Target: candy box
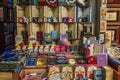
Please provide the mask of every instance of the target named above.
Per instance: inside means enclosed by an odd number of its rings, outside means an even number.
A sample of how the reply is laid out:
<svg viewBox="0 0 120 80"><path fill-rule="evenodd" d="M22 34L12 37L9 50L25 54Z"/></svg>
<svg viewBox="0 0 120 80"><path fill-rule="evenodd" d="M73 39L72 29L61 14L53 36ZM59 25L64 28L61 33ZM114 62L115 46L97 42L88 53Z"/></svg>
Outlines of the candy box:
<svg viewBox="0 0 120 80"><path fill-rule="evenodd" d="M101 54L103 53L97 55L97 64L100 66L107 66L107 54Z"/></svg>
<svg viewBox="0 0 120 80"><path fill-rule="evenodd" d="M66 56L56 56L56 63L59 64L67 64L67 60Z"/></svg>
<svg viewBox="0 0 120 80"><path fill-rule="evenodd" d="M79 80L86 77L86 70L85 65L75 65L74 78L75 80Z"/></svg>
<svg viewBox="0 0 120 80"><path fill-rule="evenodd" d="M47 64L50 65L55 65L56 63L56 56L48 56L47 59Z"/></svg>
<svg viewBox="0 0 120 80"><path fill-rule="evenodd" d="M61 68L60 65L48 65L48 80L61 80L60 71Z"/></svg>
<svg viewBox="0 0 120 80"><path fill-rule="evenodd" d="M47 58L45 57L39 57L37 58L37 62L36 66L48 65L47 64Z"/></svg>
<svg viewBox="0 0 120 80"><path fill-rule="evenodd" d="M72 80L73 78L73 67L69 65L62 65L61 76L62 80Z"/></svg>
<svg viewBox="0 0 120 80"><path fill-rule="evenodd" d="M35 58L26 58L25 61L25 66L36 66L36 63L37 59Z"/></svg>
<svg viewBox="0 0 120 80"><path fill-rule="evenodd" d="M86 65L86 70L87 74L86 78L87 76L88 80L94 80L94 70L97 70L98 68L98 66L96 65L92 65L88 64L90 65Z"/></svg>

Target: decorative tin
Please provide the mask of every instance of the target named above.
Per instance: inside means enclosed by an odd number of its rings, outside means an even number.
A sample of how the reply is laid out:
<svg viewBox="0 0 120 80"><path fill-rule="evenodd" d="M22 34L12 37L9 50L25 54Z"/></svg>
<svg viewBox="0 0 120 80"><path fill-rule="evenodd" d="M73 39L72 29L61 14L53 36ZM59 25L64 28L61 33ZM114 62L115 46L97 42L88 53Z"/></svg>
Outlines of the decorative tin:
<svg viewBox="0 0 120 80"><path fill-rule="evenodd" d="M74 79L76 80L80 80L86 77L86 71L85 66L81 65L77 65L75 66Z"/></svg>
<svg viewBox="0 0 120 80"><path fill-rule="evenodd" d="M36 66L48 65L47 64L47 58L45 57L39 57L37 58L37 62Z"/></svg>
<svg viewBox="0 0 120 80"><path fill-rule="evenodd" d="M25 61L25 66L36 66L36 63L37 59L35 58L26 58Z"/></svg>
<svg viewBox="0 0 120 80"><path fill-rule="evenodd" d="M57 56L56 59L57 64L67 64L67 61L66 56Z"/></svg>
<svg viewBox="0 0 120 80"><path fill-rule="evenodd" d="M47 59L47 64L50 65L55 65L56 63L56 56L48 56Z"/></svg>
<svg viewBox="0 0 120 80"><path fill-rule="evenodd" d="M73 67L68 65L62 65L62 70L61 74L62 72L61 76L62 80L73 80Z"/></svg>

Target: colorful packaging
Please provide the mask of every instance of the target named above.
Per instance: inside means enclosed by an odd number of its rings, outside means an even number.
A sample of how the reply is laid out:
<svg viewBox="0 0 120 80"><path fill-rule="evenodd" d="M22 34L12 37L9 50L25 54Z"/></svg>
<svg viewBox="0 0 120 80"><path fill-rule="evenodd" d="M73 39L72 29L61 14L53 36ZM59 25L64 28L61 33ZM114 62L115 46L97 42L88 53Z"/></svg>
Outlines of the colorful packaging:
<svg viewBox="0 0 120 80"><path fill-rule="evenodd" d="M73 78L73 67L68 65L62 65L62 67L61 76L62 80L72 80Z"/></svg>
<svg viewBox="0 0 120 80"><path fill-rule="evenodd" d="M94 80L107 80L105 78L105 74L103 70L101 69L97 69L99 70L94 70Z"/></svg>
<svg viewBox="0 0 120 80"><path fill-rule="evenodd" d="M107 66L107 54L98 54L97 57L97 64L100 66Z"/></svg>
<svg viewBox="0 0 120 80"><path fill-rule="evenodd" d="M96 64L96 56L88 56L88 64Z"/></svg>
<svg viewBox="0 0 120 80"><path fill-rule="evenodd" d="M59 52L60 52L60 46L58 45L56 45L54 49L56 53Z"/></svg>
<svg viewBox="0 0 120 80"><path fill-rule="evenodd" d="M47 64L47 58L45 57L39 57L37 58L37 62L36 66L48 65Z"/></svg>
<svg viewBox="0 0 120 80"><path fill-rule="evenodd" d="M48 80L61 80L60 71L60 66L58 65L48 65Z"/></svg>
<svg viewBox="0 0 120 80"><path fill-rule="evenodd" d="M56 60L57 64L67 64L67 60L66 56L56 56Z"/></svg>
<svg viewBox="0 0 120 80"><path fill-rule="evenodd" d="M81 79L86 77L86 70L84 65L77 65L75 66L74 79L77 80L81 80Z"/></svg>
<svg viewBox="0 0 120 80"><path fill-rule="evenodd" d="M87 76L88 80L94 80L94 70L97 70L98 68L98 66L96 65L88 65L86 66L87 72Z"/></svg>
<svg viewBox="0 0 120 80"><path fill-rule="evenodd" d="M50 65L55 65L56 63L56 56L48 56L47 59L47 64Z"/></svg>
<svg viewBox="0 0 120 80"><path fill-rule="evenodd" d="M65 52L65 46L60 46L60 52Z"/></svg>

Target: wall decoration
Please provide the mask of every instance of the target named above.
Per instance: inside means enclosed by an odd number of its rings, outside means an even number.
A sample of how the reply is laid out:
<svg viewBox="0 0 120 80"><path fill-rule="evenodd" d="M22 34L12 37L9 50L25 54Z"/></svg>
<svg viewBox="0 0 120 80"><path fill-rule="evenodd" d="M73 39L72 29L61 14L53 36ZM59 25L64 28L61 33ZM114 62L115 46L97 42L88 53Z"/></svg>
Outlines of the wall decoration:
<svg viewBox="0 0 120 80"><path fill-rule="evenodd" d="M120 28L118 27L120 26L108 26L107 29L107 31L111 31L111 37L112 45L118 45L118 36L119 34L118 33Z"/></svg>
<svg viewBox="0 0 120 80"><path fill-rule="evenodd" d="M106 21L100 21L100 32L105 32L106 31L107 23Z"/></svg>
<svg viewBox="0 0 120 80"><path fill-rule="evenodd" d="M100 10L100 19L101 21L105 21L106 19L106 17L107 9L103 7L101 7Z"/></svg>
<svg viewBox="0 0 120 80"><path fill-rule="evenodd" d="M111 12L107 12L106 16L106 20L109 21L117 21L118 19L118 11L109 11Z"/></svg>
<svg viewBox="0 0 120 80"><path fill-rule="evenodd" d="M101 43L104 43L105 41L105 32L100 32L99 39Z"/></svg>
<svg viewBox="0 0 120 80"><path fill-rule="evenodd" d="M111 31L106 31L105 38L105 46L110 47L111 45Z"/></svg>

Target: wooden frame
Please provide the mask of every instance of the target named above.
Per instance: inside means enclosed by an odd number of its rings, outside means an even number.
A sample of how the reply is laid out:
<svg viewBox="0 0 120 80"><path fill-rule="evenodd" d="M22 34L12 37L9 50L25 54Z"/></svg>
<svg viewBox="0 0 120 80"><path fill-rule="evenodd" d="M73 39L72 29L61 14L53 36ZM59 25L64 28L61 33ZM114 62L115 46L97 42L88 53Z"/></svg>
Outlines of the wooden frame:
<svg viewBox="0 0 120 80"><path fill-rule="evenodd" d="M118 45L118 39L119 33L118 35L119 30L119 26L108 26L107 29L107 31L111 31L111 37L112 45Z"/></svg>
<svg viewBox="0 0 120 80"><path fill-rule="evenodd" d="M105 43L105 32L100 32L99 37L99 39L102 44Z"/></svg>
<svg viewBox="0 0 120 80"><path fill-rule="evenodd" d="M118 20L118 13L120 12L116 11L108 11L106 14L106 19L107 21L111 21L114 22L112 21L117 22Z"/></svg>

